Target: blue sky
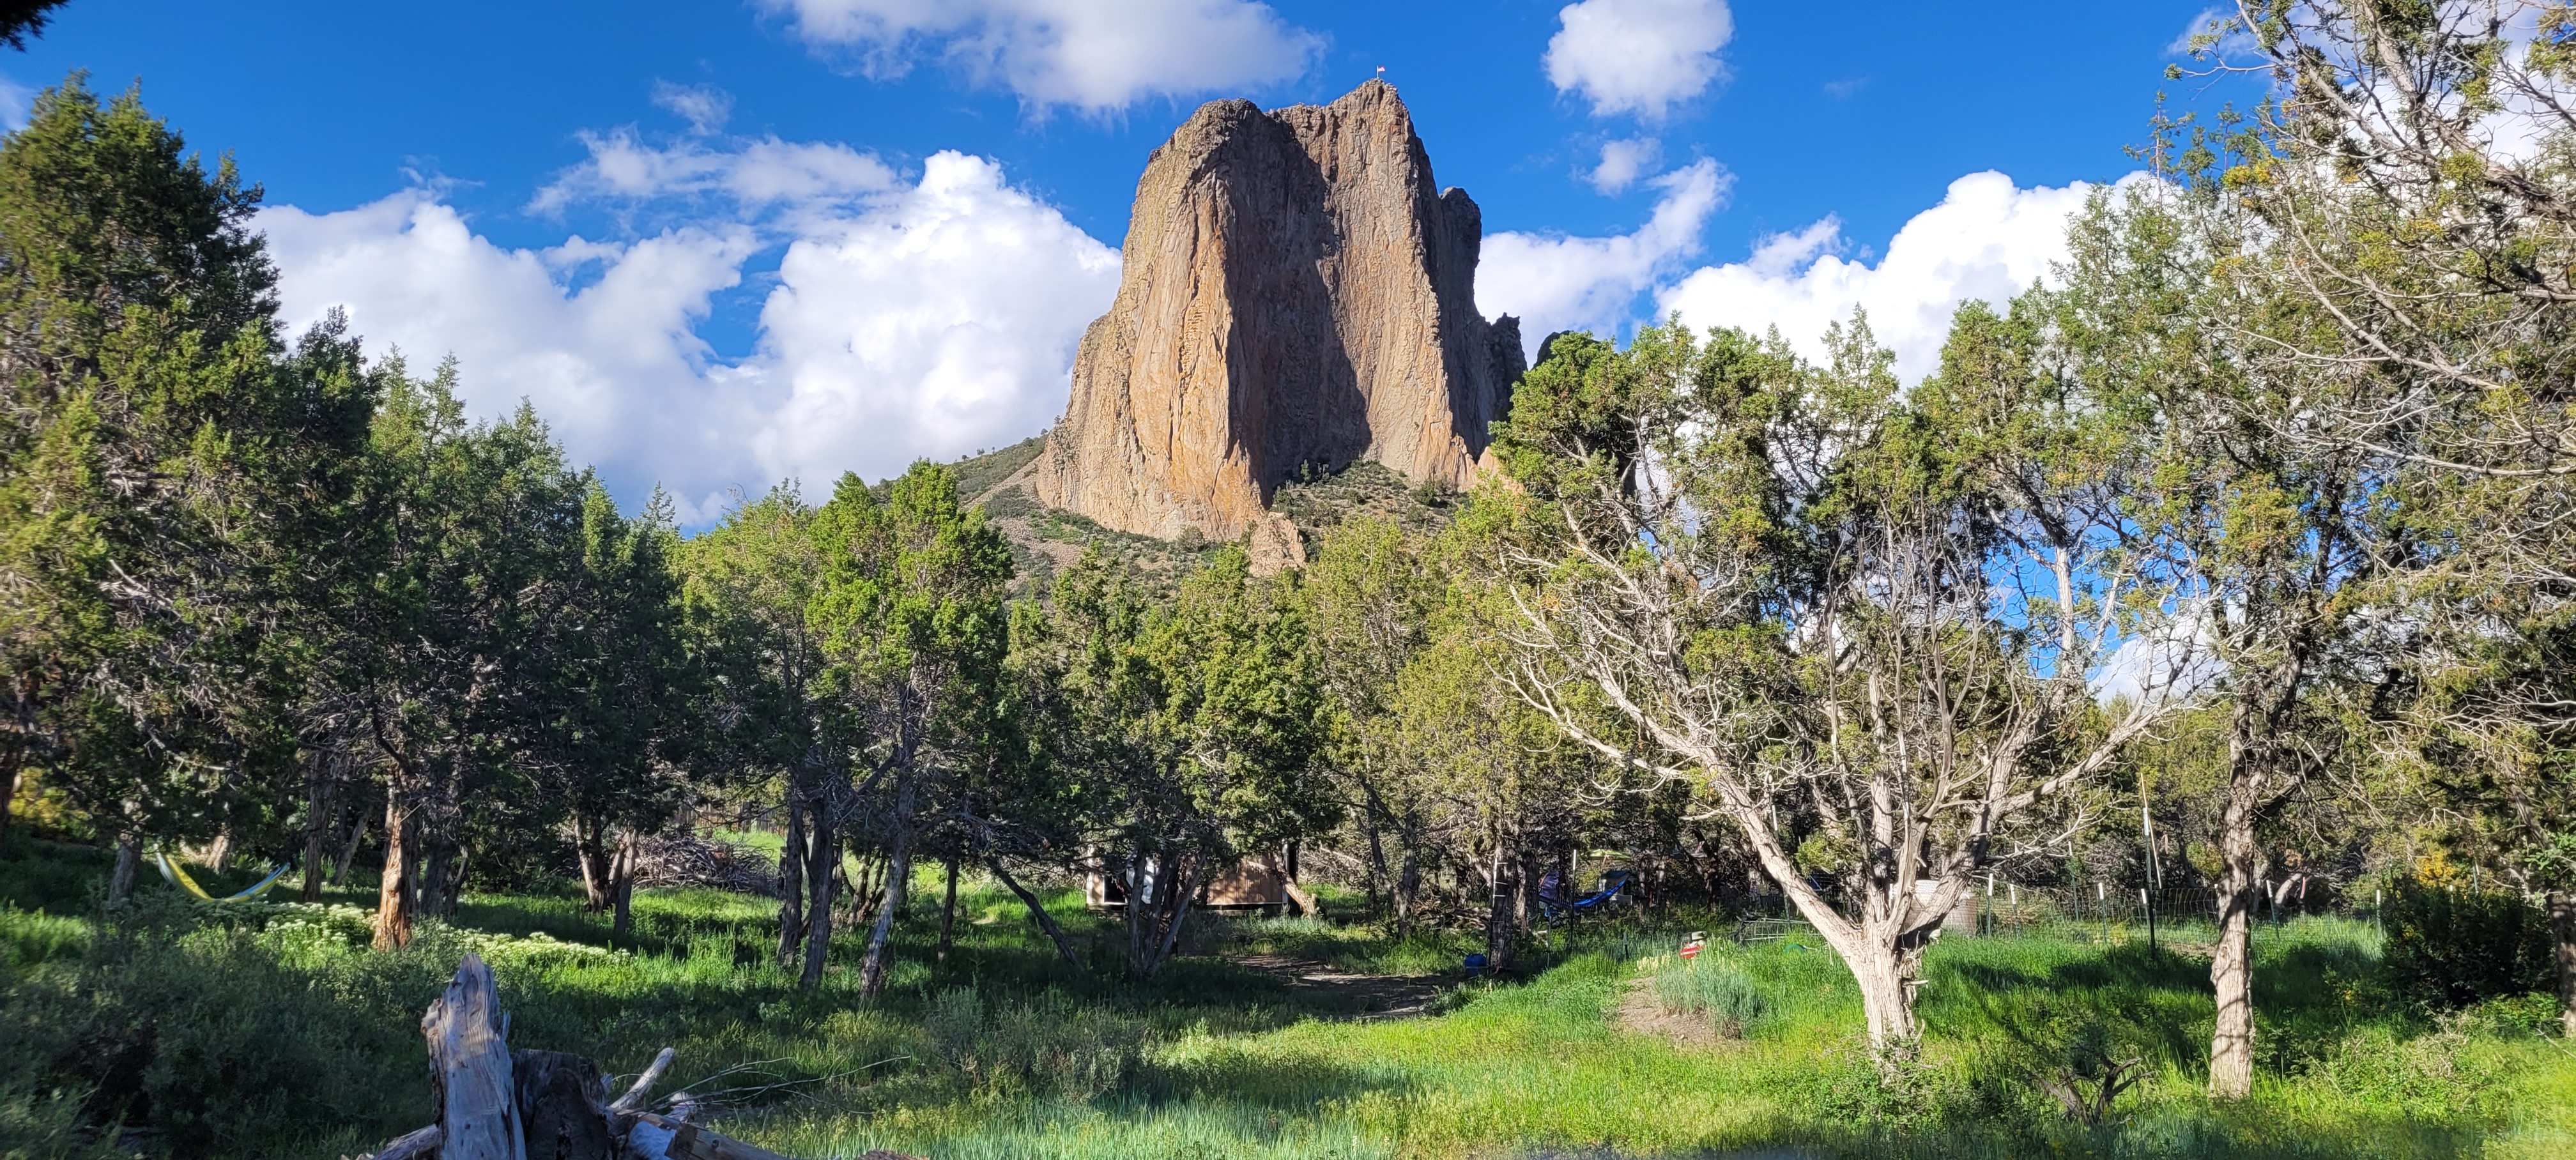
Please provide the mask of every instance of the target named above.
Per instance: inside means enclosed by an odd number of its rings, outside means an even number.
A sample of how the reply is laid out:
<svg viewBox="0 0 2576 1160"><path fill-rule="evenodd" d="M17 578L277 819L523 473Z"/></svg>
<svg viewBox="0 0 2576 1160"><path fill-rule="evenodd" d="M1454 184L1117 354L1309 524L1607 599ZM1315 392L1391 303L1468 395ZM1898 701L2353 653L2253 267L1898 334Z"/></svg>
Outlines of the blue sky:
<svg viewBox="0 0 2576 1160"><path fill-rule="evenodd" d="M1559 326L1620 330L1670 308L1701 324L1778 325L1798 343L1859 304L1917 374L1957 299L1999 296L2043 272L2081 187L2126 176L2173 50L2206 2L1819 5L1709 0L1387 4L1233 0L819 0L423 5L73 0L27 53L0 56L11 103L79 68L103 89L140 81L147 103L207 151L230 151L269 195L268 228L291 320L345 305L372 347L399 345L416 364L457 355L470 402L488 414L529 398L626 502L667 481L694 523L779 476L888 475L916 456L949 458L1038 432L1062 409L1072 346L1114 290L1129 198L1147 152L1205 98L1326 102L1383 68L1405 96L1443 184L1465 186L1484 208L1489 240L1480 305L1529 317L1530 339ZM2186 104L2244 95L2178 90Z"/></svg>

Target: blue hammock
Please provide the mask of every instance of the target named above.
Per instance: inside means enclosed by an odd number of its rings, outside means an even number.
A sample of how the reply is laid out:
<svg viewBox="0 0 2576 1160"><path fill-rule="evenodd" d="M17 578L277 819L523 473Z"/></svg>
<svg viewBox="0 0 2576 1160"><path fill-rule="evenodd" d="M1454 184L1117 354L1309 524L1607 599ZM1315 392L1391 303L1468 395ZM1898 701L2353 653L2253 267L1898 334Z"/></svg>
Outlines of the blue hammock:
<svg viewBox="0 0 2576 1160"><path fill-rule="evenodd" d="M1568 900L1563 897L1561 876L1552 870L1541 879L1539 898L1542 914L1552 920L1569 914L1580 915L1607 908L1629 887L1633 880L1631 872L1624 869L1613 869L1602 874L1600 889L1590 894Z"/></svg>

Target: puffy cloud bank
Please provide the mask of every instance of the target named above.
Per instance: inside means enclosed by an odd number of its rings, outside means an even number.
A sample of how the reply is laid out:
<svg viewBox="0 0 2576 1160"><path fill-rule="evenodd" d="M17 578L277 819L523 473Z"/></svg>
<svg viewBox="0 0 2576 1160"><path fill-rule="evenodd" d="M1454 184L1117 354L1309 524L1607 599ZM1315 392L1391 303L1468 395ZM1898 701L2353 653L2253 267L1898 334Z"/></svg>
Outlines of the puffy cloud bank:
<svg viewBox="0 0 2576 1160"><path fill-rule="evenodd" d="M1570 328L1612 332L1633 316L1638 295L1677 271L1700 249L1705 223L1725 203L1733 177L1713 161L1705 159L1651 181L1661 193L1649 221L1632 233L1605 238L1505 232L1485 238L1477 276L1477 303L1488 313L1513 313L1522 319L1522 333L1532 352L1548 333Z"/></svg>
<svg viewBox="0 0 2576 1160"><path fill-rule="evenodd" d="M1937 369L1939 350L1957 307L1972 297L2000 305L2044 277L2066 254L2066 224L2097 186L2020 188L2000 172L1971 174L1952 183L1942 202L1907 221L1874 264L1845 257L1850 245L1839 219L1829 216L1798 230L1762 239L1744 261L1689 269L1709 217L1722 206L1733 179L1712 162L1706 160L1651 180L1660 195L1649 221L1630 234L1596 237L1501 233L1488 238L1476 290L1484 311L1521 315L1532 353L1548 332L1577 328L1621 339L1626 326L1678 313L1693 328L1733 326L1759 334L1774 326L1801 352L1818 356L1825 327L1865 310L1878 342L1895 352L1899 373L1910 383Z"/></svg>
<svg viewBox="0 0 2576 1160"><path fill-rule="evenodd" d="M759 0L765 9L792 14L796 34L817 48L848 52L866 75L881 78L900 76L920 57L934 57L963 70L978 83L1008 88L1034 109L1067 106L1089 113L1113 112L1148 96L1178 96L1283 83L1302 75L1324 48L1320 36L1288 24L1269 5L1252 0Z"/></svg>
<svg viewBox="0 0 2576 1160"><path fill-rule="evenodd" d="M689 523L711 520L737 491L754 493L783 476L824 483L845 469L878 478L919 457L950 458L1027 436L1061 411L1070 361L1082 329L1113 297L1119 258L979 157L940 152L910 181L874 157L841 147L762 140L721 145L693 139L659 149L621 133L592 138L592 158L540 193L533 208L620 201L637 216L685 205L690 221L622 242L569 238L543 249L506 249L483 236L434 189L411 189L352 210L323 214L277 206L258 217L281 271L280 298L290 323L301 326L340 306L374 353L398 347L421 366L453 353L473 412L487 416L529 400L554 427L576 460L595 464L629 502L657 480L672 488ZM746 359L723 361L697 334L717 294L741 285L748 261L783 244L783 259L760 313L757 348Z"/></svg>
<svg viewBox="0 0 2576 1160"><path fill-rule="evenodd" d="M1596 117L1629 114L1652 120L1665 117L1675 105L1699 95L1726 75L1720 52L1734 34L1731 13L1724 0L1583 0L1559 11L1560 29L1550 40L1542 61L1547 76L1560 93L1578 94L1588 100Z"/></svg>
<svg viewBox="0 0 2576 1160"><path fill-rule="evenodd" d="M1699 269L1656 293L1657 315L1676 312L1692 327L1733 326L1759 333L1774 325L1799 350L1816 355L1826 326L1864 309L1879 342L1895 352L1900 375L1910 383L1937 368L1939 350L1957 306L1972 297L2000 304L2031 286L2066 256L2066 222L2095 188L2087 184L2021 189L2002 173L1984 172L1953 181L1942 202L1905 223L1874 266L1838 256L1845 244L1838 219L1828 217L1801 230L1766 239L1746 261Z"/></svg>

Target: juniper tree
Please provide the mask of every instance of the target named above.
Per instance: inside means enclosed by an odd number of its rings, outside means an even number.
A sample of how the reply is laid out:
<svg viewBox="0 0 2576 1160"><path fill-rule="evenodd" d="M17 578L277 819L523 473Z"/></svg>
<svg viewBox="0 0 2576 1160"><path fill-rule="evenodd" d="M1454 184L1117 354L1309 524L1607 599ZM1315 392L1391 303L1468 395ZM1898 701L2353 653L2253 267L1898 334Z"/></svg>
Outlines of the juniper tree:
<svg viewBox="0 0 2576 1160"><path fill-rule="evenodd" d="M2128 465L2104 454L2098 416L2044 357L2031 311L2002 316L1965 306L1934 378L1904 394L1861 321L1828 332L1829 361L1812 367L1779 344L1720 329L1703 340L1676 325L1643 331L1625 353L1578 345L1583 357L1531 372L1497 445L1526 492L1488 492L1485 501L1523 509L1489 556L1515 600L1516 691L1567 735L1638 778L1689 783L1726 819L1859 982L1872 1046L1887 1067L1909 1054L1919 1034L1911 996L1923 949L1975 875L1998 862L2038 853L2080 819L2066 804L2165 709L2152 694L2125 713L2104 713L2089 683L2124 637L2150 631L2165 602L2125 567L2117 505ZM1839 885L1839 903L1801 866L1795 822L1803 815L1838 853L1819 867Z"/></svg>

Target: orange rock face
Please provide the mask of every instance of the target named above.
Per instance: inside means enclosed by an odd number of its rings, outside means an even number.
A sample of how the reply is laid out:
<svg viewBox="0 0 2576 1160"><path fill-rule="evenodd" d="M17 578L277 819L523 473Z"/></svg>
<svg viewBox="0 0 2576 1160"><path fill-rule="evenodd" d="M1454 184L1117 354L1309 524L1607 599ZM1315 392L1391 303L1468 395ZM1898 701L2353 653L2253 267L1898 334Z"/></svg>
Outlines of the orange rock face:
<svg viewBox="0 0 2576 1160"><path fill-rule="evenodd" d="M1110 312L1088 328L1074 367L1071 404L1033 469L1038 499L1125 532L1172 538L1191 528L1216 541L1255 537L1271 560L1303 562L1292 529L1268 528L1271 491L1309 467L1336 470L1367 458L1414 480L1467 486L1523 366L1517 322L1507 316L1489 325L1476 308L1472 290L1481 237L1480 211L1462 190L1437 191L1425 151L1393 86L1374 80L1331 104L1264 111L1243 100L1205 104L1147 162L1126 241L1122 284Z"/></svg>

